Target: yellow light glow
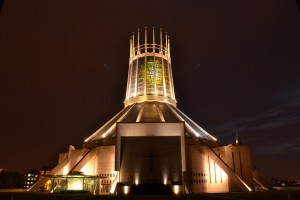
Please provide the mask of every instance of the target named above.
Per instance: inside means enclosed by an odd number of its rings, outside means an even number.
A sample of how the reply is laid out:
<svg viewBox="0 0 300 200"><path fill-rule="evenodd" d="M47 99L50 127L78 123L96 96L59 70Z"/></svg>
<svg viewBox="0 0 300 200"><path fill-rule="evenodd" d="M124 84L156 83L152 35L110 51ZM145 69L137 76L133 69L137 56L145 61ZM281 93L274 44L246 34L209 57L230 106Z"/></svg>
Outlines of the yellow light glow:
<svg viewBox="0 0 300 200"><path fill-rule="evenodd" d="M86 164L80 171L84 173L82 174L88 175L86 174L90 174L89 171L90 171L88 167L87 166Z"/></svg>
<svg viewBox="0 0 300 200"><path fill-rule="evenodd" d="M252 192L252 189L247 185L246 184L247 189L251 192Z"/></svg>
<svg viewBox="0 0 300 200"><path fill-rule="evenodd" d="M227 180L228 176L221 168L221 172L222 180L225 181Z"/></svg>
<svg viewBox="0 0 300 200"><path fill-rule="evenodd" d="M190 129L196 136L196 137L200 137L200 134L192 128L189 124L185 122L185 124L189 130ZM185 121L184 120L183 117L181 120Z"/></svg>
<svg viewBox="0 0 300 200"><path fill-rule="evenodd" d="M135 178L135 185L138 185L139 183L139 179L137 178Z"/></svg>
<svg viewBox="0 0 300 200"><path fill-rule="evenodd" d="M114 194L117 184L117 181L114 181L111 188L110 193L113 194Z"/></svg>
<svg viewBox="0 0 300 200"><path fill-rule="evenodd" d="M109 128L102 136L102 138L104 138L108 135L107 134L111 132L114 127L115 129L115 124Z"/></svg>
<svg viewBox="0 0 300 200"><path fill-rule="evenodd" d="M168 176L166 172L164 172L163 177L163 184L166 185L167 185L168 180Z"/></svg>
<svg viewBox="0 0 300 200"><path fill-rule="evenodd" d="M167 179L165 177L163 181L164 185L167 185Z"/></svg>
<svg viewBox="0 0 300 200"><path fill-rule="evenodd" d="M128 194L129 192L129 186L124 186L124 194Z"/></svg>
<svg viewBox="0 0 300 200"><path fill-rule="evenodd" d="M176 195L179 194L179 185L174 185L173 188L174 192Z"/></svg>
<svg viewBox="0 0 300 200"><path fill-rule="evenodd" d="M216 163L215 166L216 164L215 168L216 172L215 171L216 175L216 179L218 183L220 183L222 179L221 178L221 169Z"/></svg>
<svg viewBox="0 0 300 200"><path fill-rule="evenodd" d="M45 183L44 188L45 186L45 190L50 190L51 184L51 180L50 179Z"/></svg>
<svg viewBox="0 0 300 200"><path fill-rule="evenodd" d="M209 159L210 164L209 162L210 170L210 172L211 180L215 180L215 174L214 169L215 171L214 166L214 161L211 159Z"/></svg>
<svg viewBox="0 0 300 200"><path fill-rule="evenodd" d="M69 171L69 169L68 165L63 168L63 172L62 175L67 175Z"/></svg>
<svg viewBox="0 0 300 200"><path fill-rule="evenodd" d="M138 171L137 170L134 174L134 184L137 185L140 183L140 175Z"/></svg>
<svg viewBox="0 0 300 200"><path fill-rule="evenodd" d="M242 182L248 190L250 192L252 192L252 190L243 180Z"/></svg>
<svg viewBox="0 0 300 200"><path fill-rule="evenodd" d="M71 190L83 190L83 182L82 178L71 178L73 179L69 179L68 184L68 189Z"/></svg>

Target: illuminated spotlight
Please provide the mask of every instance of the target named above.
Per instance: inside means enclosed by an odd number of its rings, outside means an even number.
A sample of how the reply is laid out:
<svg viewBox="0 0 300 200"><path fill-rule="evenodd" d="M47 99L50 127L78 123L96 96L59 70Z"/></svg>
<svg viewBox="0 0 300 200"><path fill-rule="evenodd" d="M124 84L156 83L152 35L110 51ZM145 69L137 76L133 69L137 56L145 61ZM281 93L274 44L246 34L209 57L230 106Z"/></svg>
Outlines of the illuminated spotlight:
<svg viewBox="0 0 300 200"><path fill-rule="evenodd" d="M129 192L129 186L124 186L124 194L126 194L126 196Z"/></svg>
<svg viewBox="0 0 300 200"><path fill-rule="evenodd" d="M140 183L140 175L138 171L137 170L134 174L134 184L137 185Z"/></svg>
<svg viewBox="0 0 300 200"><path fill-rule="evenodd" d="M178 185L174 185L173 188L173 190L176 195L179 194L179 188L180 186Z"/></svg>
<svg viewBox="0 0 300 200"><path fill-rule="evenodd" d="M166 184L167 186L167 178L164 178L163 182L165 186Z"/></svg>
<svg viewBox="0 0 300 200"><path fill-rule="evenodd" d="M163 176L163 184L166 185L167 185L168 180L168 176L166 172L165 172Z"/></svg>

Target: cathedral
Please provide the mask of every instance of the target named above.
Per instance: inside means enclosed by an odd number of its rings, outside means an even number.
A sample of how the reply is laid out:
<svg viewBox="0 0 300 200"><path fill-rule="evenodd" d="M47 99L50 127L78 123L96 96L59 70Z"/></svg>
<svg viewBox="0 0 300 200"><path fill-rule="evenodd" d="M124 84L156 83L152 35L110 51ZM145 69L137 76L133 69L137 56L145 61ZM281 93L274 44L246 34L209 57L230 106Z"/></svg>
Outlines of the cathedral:
<svg viewBox="0 0 300 200"><path fill-rule="evenodd" d="M68 152L60 154L58 163L49 174L27 190L30 191L38 191L46 182L51 184L49 192L54 193L80 191L96 194L129 194L146 187L155 188L164 188L174 194L207 193L242 191L253 192L255 179L253 175L250 151L249 147L240 145L238 139L235 145L222 146L218 140L178 109L175 93L172 73L170 47L170 40L168 34L153 29L149 31L146 27L144 31L139 30L131 35L128 78L124 103L124 108L94 133L84 140L83 146L79 150L70 145Z"/></svg>

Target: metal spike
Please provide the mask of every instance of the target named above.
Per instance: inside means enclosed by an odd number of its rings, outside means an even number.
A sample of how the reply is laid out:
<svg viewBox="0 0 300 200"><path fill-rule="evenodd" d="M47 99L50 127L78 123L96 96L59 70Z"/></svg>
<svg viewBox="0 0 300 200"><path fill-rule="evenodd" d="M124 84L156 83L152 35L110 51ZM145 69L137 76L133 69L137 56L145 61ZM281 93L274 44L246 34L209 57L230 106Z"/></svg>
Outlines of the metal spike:
<svg viewBox="0 0 300 200"><path fill-rule="evenodd" d="M153 27L153 52L155 52L155 27Z"/></svg>

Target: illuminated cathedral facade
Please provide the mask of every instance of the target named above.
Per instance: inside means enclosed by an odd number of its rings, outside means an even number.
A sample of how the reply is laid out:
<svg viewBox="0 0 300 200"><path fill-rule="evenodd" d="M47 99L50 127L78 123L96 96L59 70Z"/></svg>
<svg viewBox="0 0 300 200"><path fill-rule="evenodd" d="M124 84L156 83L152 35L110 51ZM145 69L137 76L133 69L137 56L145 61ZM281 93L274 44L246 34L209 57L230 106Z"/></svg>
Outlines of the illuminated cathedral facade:
<svg viewBox="0 0 300 200"><path fill-rule="evenodd" d="M86 191L96 194L127 194L140 186L167 186L175 194L202 193L213 192L254 191L254 185L250 152L248 146L235 145L221 146L219 141L193 121L177 108L172 72L169 36L161 30L157 31L153 28L150 32L145 28L143 32L139 31L131 35L130 42L130 50L128 78L124 108L94 133L85 140L82 149L76 149L71 145L68 152L59 155L58 165L45 177L29 189L29 191L36 191L44 185L47 181L51 180L51 187L50 192L65 192L77 190Z"/></svg>

